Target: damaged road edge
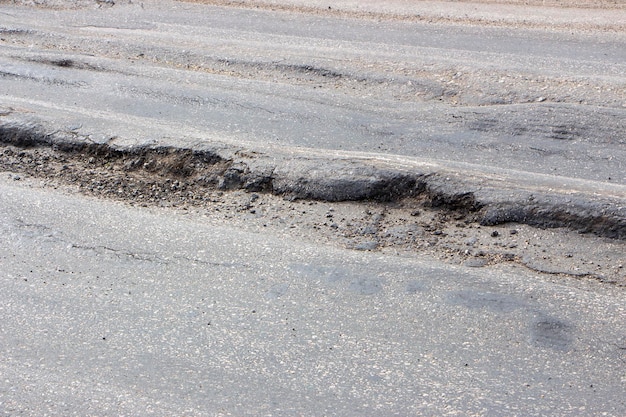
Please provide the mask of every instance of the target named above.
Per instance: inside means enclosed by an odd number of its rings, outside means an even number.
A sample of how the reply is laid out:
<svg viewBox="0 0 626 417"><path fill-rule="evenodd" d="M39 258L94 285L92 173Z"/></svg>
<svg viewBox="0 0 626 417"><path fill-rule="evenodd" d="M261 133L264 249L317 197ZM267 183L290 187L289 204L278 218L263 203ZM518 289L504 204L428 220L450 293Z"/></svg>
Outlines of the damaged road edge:
<svg viewBox="0 0 626 417"><path fill-rule="evenodd" d="M413 198L420 206L457 212L482 225L491 226L507 223L517 223L543 228L559 227L619 240L626 240L626 208L623 201L578 193L566 195L553 192L533 192L517 189L504 190L493 185L455 178L434 169L417 171L380 164L371 159L353 158L324 158L317 156L278 154L271 156L263 153L213 149L195 149L161 145L121 146L109 143L97 143L75 132L52 131L40 123L11 120L1 120L0 125L0 143L9 153L8 146L25 151L41 148L47 148L71 160L99 164L120 175L135 173L146 179L145 184L161 183L167 180L214 190L241 190L270 193L288 198L334 202L349 201L397 202ZM4 165L3 158L4 152L0 156L0 165Z"/></svg>

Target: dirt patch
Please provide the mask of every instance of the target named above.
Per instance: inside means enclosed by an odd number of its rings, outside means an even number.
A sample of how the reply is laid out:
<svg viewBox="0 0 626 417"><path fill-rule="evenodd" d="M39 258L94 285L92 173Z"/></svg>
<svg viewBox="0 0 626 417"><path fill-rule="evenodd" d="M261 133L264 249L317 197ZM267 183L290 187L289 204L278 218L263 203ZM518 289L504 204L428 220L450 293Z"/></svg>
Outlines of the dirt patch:
<svg viewBox="0 0 626 417"><path fill-rule="evenodd" d="M111 7L122 4L132 4L132 0L0 0L0 4L11 4L23 6L29 6L54 9L75 9L93 7L91 8Z"/></svg>
<svg viewBox="0 0 626 417"><path fill-rule="evenodd" d="M246 228L261 231L267 228L301 238L341 245L355 250L383 251L433 257L446 262L480 268L501 263L516 263L542 273L580 278L589 278L626 287L626 267L623 263L624 242L599 238L561 229L544 229L509 223L496 226L484 226L475 221L472 196L461 196L455 201L440 201L427 193L393 201L333 202L311 201L266 193L262 183L246 189L240 182L234 186L229 181L229 172L237 171L237 167L215 155L165 149L141 149L128 153L95 146L70 149L56 149L22 141L19 147L7 144L0 149L0 169L16 181L33 181L44 186L58 187L93 196L123 201L132 205L147 207L167 207L208 217L221 221L235 222Z"/></svg>
<svg viewBox="0 0 626 417"><path fill-rule="evenodd" d="M364 19L407 21L418 21L430 23L465 24L484 26L500 26L534 28L568 29L621 32L626 24L622 16L618 16L609 12L626 10L626 2L619 0L596 0L592 1L574 0L423 0L414 2L370 0L366 1L324 2L317 0L310 1L298 0L263 0L252 2L244 0L182 0L180 1L220 6L276 10L291 12Z"/></svg>

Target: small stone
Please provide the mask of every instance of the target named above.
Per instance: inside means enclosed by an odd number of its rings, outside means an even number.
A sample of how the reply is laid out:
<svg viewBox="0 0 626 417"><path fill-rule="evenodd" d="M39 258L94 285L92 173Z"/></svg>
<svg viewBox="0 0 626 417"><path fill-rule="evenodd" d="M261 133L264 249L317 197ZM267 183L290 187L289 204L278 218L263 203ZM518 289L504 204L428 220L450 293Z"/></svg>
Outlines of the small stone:
<svg viewBox="0 0 626 417"><path fill-rule="evenodd" d="M487 264L487 260L485 259L477 258L473 258L468 260L464 263L465 266L470 267L475 267L475 268L479 267L483 267Z"/></svg>
<svg viewBox="0 0 626 417"><path fill-rule="evenodd" d="M377 233L378 232L378 228L377 227L372 225L368 225L361 229L360 234L365 235L373 235Z"/></svg>
<svg viewBox="0 0 626 417"><path fill-rule="evenodd" d="M82 124L78 123L79 124L74 124L66 126L66 129L71 132L75 132L81 129L82 128Z"/></svg>
<svg viewBox="0 0 626 417"><path fill-rule="evenodd" d="M364 241L366 242L361 242L355 245L354 248L355 250L366 251L376 250L379 246L378 242L374 241Z"/></svg>
<svg viewBox="0 0 626 417"><path fill-rule="evenodd" d="M491 234L492 237L497 237L499 236L499 232L494 230Z"/></svg>
<svg viewBox="0 0 626 417"><path fill-rule="evenodd" d="M536 100L536 102L542 102L546 101L546 98L542 96L540 98L539 96Z"/></svg>

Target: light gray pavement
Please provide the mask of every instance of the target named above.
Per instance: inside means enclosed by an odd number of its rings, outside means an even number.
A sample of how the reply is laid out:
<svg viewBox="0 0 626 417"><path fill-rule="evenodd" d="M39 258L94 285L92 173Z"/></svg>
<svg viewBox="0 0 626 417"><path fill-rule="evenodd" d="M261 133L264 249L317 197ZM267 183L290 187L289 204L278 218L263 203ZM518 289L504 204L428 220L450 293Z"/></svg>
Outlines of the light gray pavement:
<svg viewBox="0 0 626 417"><path fill-rule="evenodd" d="M35 187L29 182L11 180L6 173L0 176L0 294L0 415L97 416L142 415L286 415L484 415L531 416L624 415L626 411L626 313L622 289L592 281L571 280L533 274L519 267L474 268L447 266L417 258L347 250L269 232L245 232L234 221L227 225L178 211L138 208Z"/></svg>
<svg viewBox="0 0 626 417"><path fill-rule="evenodd" d="M361 184L409 175L446 195L472 195L481 206L494 208L481 217L486 223L513 221L546 226L564 226L616 238L626 237L626 133L626 46L625 33L614 30L625 12L622 7L612 8L613 20L607 18L607 10L587 9L595 25L581 29L571 15L572 27L551 26L531 16L534 27L525 27L522 19L484 24L471 19L457 20L411 20L418 14L400 8L397 13L377 9L380 3L368 3L369 14L358 14L348 4L337 14L299 8L296 1L274 11L264 2L259 9L186 3L150 2L61 10L2 5L0 65L0 123L4 133L8 127L39 125L50 140L95 142L126 149L145 145L210 150L257 176L279 177L271 187L278 193L292 193L300 197L341 200L373 197ZM554 9L531 8L550 17ZM511 14L497 4L498 17ZM336 183L350 191L331 188Z"/></svg>
<svg viewBox="0 0 626 417"><path fill-rule="evenodd" d="M0 4L0 130L2 166L18 173L0 175L0 415L524 415L626 415L626 330L621 243L585 240L591 254L569 268L549 245L557 240L577 240L557 231L556 238L525 228L515 235L526 243L524 262L489 264L482 247L458 240L473 267L447 264L422 252L353 251L308 230L288 234L271 224L272 207L238 205L222 217L201 217L201 210L141 208L38 188L38 178L83 185L94 181L113 193L129 177L126 199L156 203L162 188L185 179L147 170L113 172L144 149L146 161L162 164L154 152L166 145L176 158L190 148L224 167L214 179L245 188L246 180L269 179L264 190L293 197L334 200L389 196L486 204L481 218L547 221L622 239L626 236L625 62L624 7L598 10L532 8L526 22L505 6L468 12L469 3L419 2L434 9L424 17L396 1L383 11L372 1L365 11L346 1L342 9L266 0L253 10L242 4L212 6L164 1L126 2L67 11ZM432 213L411 214L403 213L424 231L415 238L426 245L445 234L437 224L418 224ZM610 265L614 285L581 277ZM188 186L193 201L204 167L193 166ZM95 155L93 166L63 178L65 166L81 167ZM542 262L558 264L545 274L533 273L529 268ZM478 245L493 231L471 225ZM157 191L135 200L143 181ZM441 240L432 251L458 250ZM450 234L465 232L447 219ZM285 222L287 228L322 222ZM257 231L245 221L256 216ZM397 184L420 185L391 190Z"/></svg>
<svg viewBox="0 0 626 417"><path fill-rule="evenodd" d="M147 2L76 10L52 10L2 6L0 65L1 105L62 123L61 128L91 135L96 139L170 141L180 146L218 140L256 147L298 147L405 157L475 164L483 169L500 168L624 185L626 97L626 36L621 32L518 28L373 19L168 2ZM612 11L618 22L625 10Z"/></svg>
<svg viewBox="0 0 626 417"><path fill-rule="evenodd" d="M343 0L339 2L320 0L255 0L254 3L243 1L237 3L227 0L189 0L197 3L246 7L252 4L257 8L276 9L307 12L317 14L375 18L379 19L470 24L482 26L518 27L581 30L620 31L626 27L626 3L620 0L429 0Z"/></svg>

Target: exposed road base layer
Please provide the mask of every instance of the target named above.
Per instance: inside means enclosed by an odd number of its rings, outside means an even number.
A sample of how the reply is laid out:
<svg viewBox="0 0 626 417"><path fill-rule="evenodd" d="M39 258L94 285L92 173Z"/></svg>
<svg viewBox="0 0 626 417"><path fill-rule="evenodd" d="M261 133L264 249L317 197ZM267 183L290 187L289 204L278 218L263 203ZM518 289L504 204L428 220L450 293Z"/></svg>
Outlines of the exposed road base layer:
<svg viewBox="0 0 626 417"><path fill-rule="evenodd" d="M560 227L619 240L626 240L626 207L624 200L570 189L545 191L519 188L517 184L495 183L461 172L456 173L436 168L415 171L374 160L333 158L325 159L318 156L276 154L272 156L238 150L206 150L177 148L160 145L132 147L123 147L105 143L95 143L70 132L49 132L44 126L5 120L0 126L0 143L24 149L48 147L64 155L70 164L87 164L86 167L105 167L116 176L115 180L124 192L149 198L154 184L163 184L166 180L175 181L188 187L227 190L242 189L251 192L265 192L290 198L323 201L369 201L394 202L416 197L421 206L445 209L462 213L481 225L497 225L511 222L546 228ZM142 181L133 185L123 183L126 175ZM35 161L38 166L45 166L45 161ZM85 181L90 176L86 170Z"/></svg>

